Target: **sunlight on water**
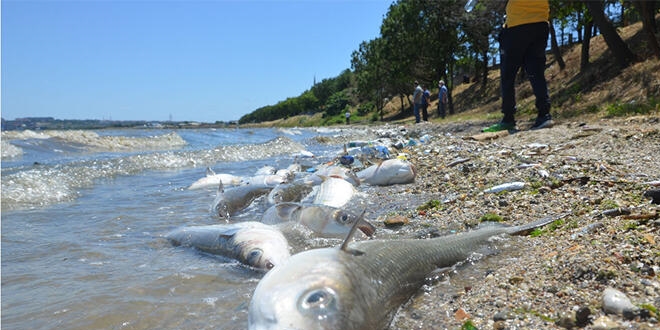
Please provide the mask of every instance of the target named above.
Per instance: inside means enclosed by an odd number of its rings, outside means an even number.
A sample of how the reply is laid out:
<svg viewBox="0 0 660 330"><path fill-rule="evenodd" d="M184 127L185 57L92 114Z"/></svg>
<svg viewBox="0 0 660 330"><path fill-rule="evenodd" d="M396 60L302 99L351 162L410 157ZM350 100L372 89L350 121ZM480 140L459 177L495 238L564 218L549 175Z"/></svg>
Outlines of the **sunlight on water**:
<svg viewBox="0 0 660 330"><path fill-rule="evenodd" d="M218 146L212 150L180 151L141 154L108 159L76 162L65 165L47 166L35 166L31 169L2 176L2 209L17 209L38 206L43 206L55 203L69 201L77 198L79 188L87 188L93 185L95 181L104 178L111 178L122 175L134 175L149 170L171 170L191 167L210 166L218 162L231 162L262 159L281 155L294 153L304 149L302 145L294 142L287 138L280 137L263 144L253 145L242 145Z"/></svg>

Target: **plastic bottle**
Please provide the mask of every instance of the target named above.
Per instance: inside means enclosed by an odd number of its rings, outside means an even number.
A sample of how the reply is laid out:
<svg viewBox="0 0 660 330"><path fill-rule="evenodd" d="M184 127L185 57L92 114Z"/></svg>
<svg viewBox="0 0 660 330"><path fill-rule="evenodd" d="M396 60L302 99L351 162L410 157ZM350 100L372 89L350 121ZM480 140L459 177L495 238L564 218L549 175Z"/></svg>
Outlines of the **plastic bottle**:
<svg viewBox="0 0 660 330"><path fill-rule="evenodd" d="M464 7L467 12L471 12L475 5L476 5L477 1L478 0L468 0L468 1Z"/></svg>

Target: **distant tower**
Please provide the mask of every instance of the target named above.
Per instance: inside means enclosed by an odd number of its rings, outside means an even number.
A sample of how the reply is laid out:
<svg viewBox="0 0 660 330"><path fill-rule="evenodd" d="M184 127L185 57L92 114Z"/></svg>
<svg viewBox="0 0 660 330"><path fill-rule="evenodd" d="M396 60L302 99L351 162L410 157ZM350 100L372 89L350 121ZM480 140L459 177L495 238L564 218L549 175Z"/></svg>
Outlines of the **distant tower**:
<svg viewBox="0 0 660 330"><path fill-rule="evenodd" d="M170 112L169 116L169 120L171 123L172 119L172 115Z"/></svg>
<svg viewBox="0 0 660 330"><path fill-rule="evenodd" d="M317 85L316 84L316 78L314 74L313 81L313 86Z"/></svg>

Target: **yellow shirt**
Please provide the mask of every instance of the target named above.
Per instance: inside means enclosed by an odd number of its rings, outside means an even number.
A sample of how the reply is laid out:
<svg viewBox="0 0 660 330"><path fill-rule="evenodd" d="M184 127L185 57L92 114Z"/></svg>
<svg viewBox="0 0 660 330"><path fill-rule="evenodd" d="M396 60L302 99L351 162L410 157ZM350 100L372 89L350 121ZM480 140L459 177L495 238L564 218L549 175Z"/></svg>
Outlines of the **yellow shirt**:
<svg viewBox="0 0 660 330"><path fill-rule="evenodd" d="M548 0L509 0L506 7L506 19L505 26L510 28L519 25L531 23L545 22L549 22L549 4Z"/></svg>

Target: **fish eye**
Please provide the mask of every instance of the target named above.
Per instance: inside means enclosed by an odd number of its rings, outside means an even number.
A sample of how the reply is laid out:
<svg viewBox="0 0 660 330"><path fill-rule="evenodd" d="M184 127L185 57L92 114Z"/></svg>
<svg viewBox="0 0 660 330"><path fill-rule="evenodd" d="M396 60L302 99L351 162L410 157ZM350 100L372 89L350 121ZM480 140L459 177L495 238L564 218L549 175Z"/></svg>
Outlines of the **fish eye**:
<svg viewBox="0 0 660 330"><path fill-rule="evenodd" d="M339 211L337 215L337 218L340 223L348 223L350 219L350 215L348 213L341 211Z"/></svg>
<svg viewBox="0 0 660 330"><path fill-rule="evenodd" d="M275 266L272 262L268 261L267 260L265 267L266 265L266 269L270 270L271 269Z"/></svg>
<svg viewBox="0 0 660 330"><path fill-rule="evenodd" d="M257 266L257 264L263 253L263 251L262 250L257 248L258 249L254 249L249 252L246 258L247 263L251 265Z"/></svg>
<svg viewBox="0 0 660 330"><path fill-rule="evenodd" d="M334 291L328 288L323 288L321 289L314 289L309 291L302 295L299 305L303 311L308 311L315 312L315 314L325 314L334 308L336 304L336 295Z"/></svg>

